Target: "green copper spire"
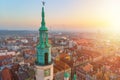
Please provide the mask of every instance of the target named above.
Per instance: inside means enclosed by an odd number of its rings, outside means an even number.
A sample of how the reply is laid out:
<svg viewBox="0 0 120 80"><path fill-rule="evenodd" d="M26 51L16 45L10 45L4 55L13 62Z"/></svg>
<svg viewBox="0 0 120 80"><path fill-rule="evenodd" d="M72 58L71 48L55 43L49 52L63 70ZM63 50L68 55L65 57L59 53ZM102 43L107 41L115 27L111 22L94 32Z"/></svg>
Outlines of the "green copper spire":
<svg viewBox="0 0 120 80"><path fill-rule="evenodd" d="M39 44L37 46L37 56L36 54L37 58L36 63L38 65L46 65L51 64L52 60L51 62L51 47L48 41L48 30L45 24L45 17L44 6L45 2L41 2L43 3L42 10L42 17L41 26L39 30L39 36L40 34L39 40Z"/></svg>
<svg viewBox="0 0 120 80"><path fill-rule="evenodd" d="M40 47L42 48L49 47L50 46L48 42L48 30L45 24L45 15L44 8L45 2L41 2L43 3L42 12L42 19L41 26L39 30L40 34L40 40L39 38L40 42Z"/></svg>
<svg viewBox="0 0 120 80"><path fill-rule="evenodd" d="M64 75L65 78L69 78L70 76L71 75L67 72L65 72Z"/></svg>
<svg viewBox="0 0 120 80"><path fill-rule="evenodd" d="M75 74L74 73L73 80L77 80L77 75Z"/></svg>
<svg viewBox="0 0 120 80"><path fill-rule="evenodd" d="M42 13L42 17L41 28L40 27L39 31L44 30L48 30L45 24L45 17L44 6L45 2L43 2Z"/></svg>

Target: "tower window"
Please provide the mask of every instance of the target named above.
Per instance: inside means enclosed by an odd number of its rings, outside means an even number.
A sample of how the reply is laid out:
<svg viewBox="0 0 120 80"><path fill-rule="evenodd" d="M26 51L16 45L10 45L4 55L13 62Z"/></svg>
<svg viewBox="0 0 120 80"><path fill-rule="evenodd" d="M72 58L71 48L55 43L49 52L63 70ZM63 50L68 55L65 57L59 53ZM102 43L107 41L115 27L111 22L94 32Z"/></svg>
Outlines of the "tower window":
<svg viewBox="0 0 120 80"><path fill-rule="evenodd" d="M45 53L45 65L49 64L48 63L48 53Z"/></svg>

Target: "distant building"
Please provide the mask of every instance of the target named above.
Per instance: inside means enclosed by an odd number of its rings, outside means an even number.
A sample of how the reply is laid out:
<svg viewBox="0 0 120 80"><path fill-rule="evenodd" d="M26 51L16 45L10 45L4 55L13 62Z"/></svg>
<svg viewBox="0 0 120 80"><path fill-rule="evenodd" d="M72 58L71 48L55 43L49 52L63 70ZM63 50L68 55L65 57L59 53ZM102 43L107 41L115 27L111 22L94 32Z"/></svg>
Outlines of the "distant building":
<svg viewBox="0 0 120 80"><path fill-rule="evenodd" d="M8 52L7 48L0 48L0 54L3 53L7 53Z"/></svg>
<svg viewBox="0 0 120 80"><path fill-rule="evenodd" d="M0 53L0 56L4 56L9 55L15 56L17 53L14 51L10 51L12 52L8 52Z"/></svg>
<svg viewBox="0 0 120 80"><path fill-rule="evenodd" d="M11 72L12 71L8 68L6 67L2 70L1 75L2 73L2 80L13 80Z"/></svg>
<svg viewBox="0 0 120 80"><path fill-rule="evenodd" d="M64 80L68 79L66 80L71 80L71 76L70 78L71 74L71 67L69 65L62 61L58 60L59 61L54 61L54 80L62 80L66 79ZM68 78L67 76L68 74Z"/></svg>

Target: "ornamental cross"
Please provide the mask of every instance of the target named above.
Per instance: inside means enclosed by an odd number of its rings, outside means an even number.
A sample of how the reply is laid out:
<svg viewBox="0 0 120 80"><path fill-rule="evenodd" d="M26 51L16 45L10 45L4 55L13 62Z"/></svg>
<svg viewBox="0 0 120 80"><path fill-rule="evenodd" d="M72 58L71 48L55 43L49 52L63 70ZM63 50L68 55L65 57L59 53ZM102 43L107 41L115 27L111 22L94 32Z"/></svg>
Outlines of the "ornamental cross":
<svg viewBox="0 0 120 80"><path fill-rule="evenodd" d="M45 1L42 1L43 6L45 6Z"/></svg>

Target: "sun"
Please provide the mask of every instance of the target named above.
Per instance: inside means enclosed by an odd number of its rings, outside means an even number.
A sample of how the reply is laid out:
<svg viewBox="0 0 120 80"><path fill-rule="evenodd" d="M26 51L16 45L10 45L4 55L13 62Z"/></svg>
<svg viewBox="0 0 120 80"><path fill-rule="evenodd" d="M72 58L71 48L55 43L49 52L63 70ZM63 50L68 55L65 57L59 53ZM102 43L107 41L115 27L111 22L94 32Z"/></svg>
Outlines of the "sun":
<svg viewBox="0 0 120 80"><path fill-rule="evenodd" d="M118 33L120 34L120 6L119 1L109 0L108 3L109 1L109 5L107 5L107 10L106 8L107 12L107 15L109 15L108 19L109 25L108 29L112 32L115 33L119 34Z"/></svg>

